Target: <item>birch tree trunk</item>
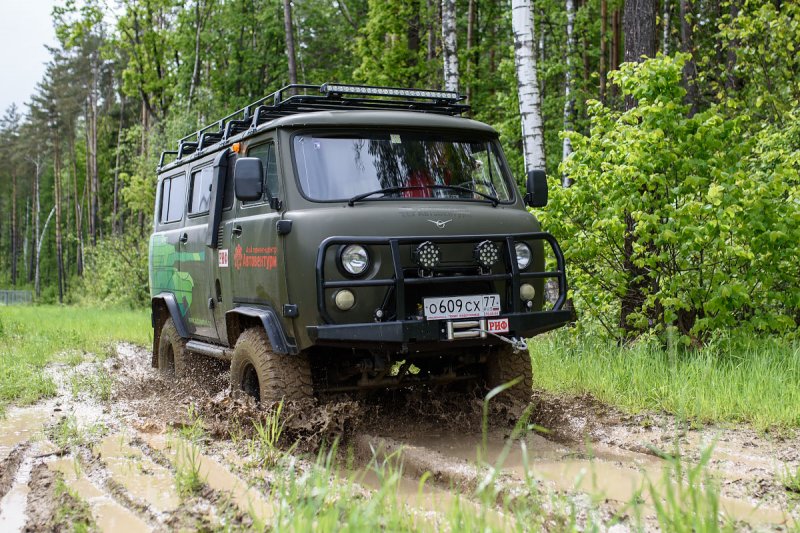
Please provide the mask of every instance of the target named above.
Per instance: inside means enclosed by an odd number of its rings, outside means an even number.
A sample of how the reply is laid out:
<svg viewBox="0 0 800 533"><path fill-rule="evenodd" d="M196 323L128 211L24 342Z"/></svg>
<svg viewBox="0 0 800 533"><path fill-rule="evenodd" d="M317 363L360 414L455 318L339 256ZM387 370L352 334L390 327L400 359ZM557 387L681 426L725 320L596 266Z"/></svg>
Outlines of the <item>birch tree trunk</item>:
<svg viewBox="0 0 800 533"><path fill-rule="evenodd" d="M572 80L573 76L572 67L572 55L575 48L574 28L575 16L575 7L574 0L566 0L567 26L566 25L567 37L567 45L565 65L565 100L563 114L565 132L572 131L573 127L573 116L575 104L572 92ZM562 161L566 159L572 152L571 142L568 137L564 137L562 147ZM562 187L569 187L573 182L565 172L562 176Z"/></svg>
<svg viewBox="0 0 800 533"><path fill-rule="evenodd" d="M526 172L536 169L545 169L545 159L543 129L543 124L541 112L541 98L538 81L532 6L531 0L512 0L512 25L514 38L515 58L515 64L517 76L525 168Z"/></svg>
<svg viewBox="0 0 800 533"><path fill-rule="evenodd" d="M285 38L287 51L288 61L289 80L291 84L297 84L297 71L295 47L293 31L293 26L291 4L291 0L283 0L284 10L284 20Z"/></svg>
<svg viewBox="0 0 800 533"><path fill-rule="evenodd" d="M442 0L441 4L442 16L442 40L444 72L444 88L448 91L458 91L459 83L459 69L457 51L456 18L456 9L455 0Z"/></svg>

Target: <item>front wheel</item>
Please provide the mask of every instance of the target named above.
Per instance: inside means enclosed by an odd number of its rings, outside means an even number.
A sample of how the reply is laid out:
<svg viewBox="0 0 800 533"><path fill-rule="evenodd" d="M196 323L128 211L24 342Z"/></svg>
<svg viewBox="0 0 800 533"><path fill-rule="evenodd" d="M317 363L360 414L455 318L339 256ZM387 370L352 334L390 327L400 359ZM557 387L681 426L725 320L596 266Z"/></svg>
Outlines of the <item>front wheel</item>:
<svg viewBox="0 0 800 533"><path fill-rule="evenodd" d="M514 399L527 404L531 401L532 391L532 365L529 352L525 350L516 353L511 346L505 345L490 349L486 365L486 385L489 390L518 378L522 378L516 385L504 391L501 396Z"/></svg>
<svg viewBox="0 0 800 533"><path fill-rule="evenodd" d="M274 353L265 332L262 328L249 328L240 335L235 345L230 376L232 392L241 391L261 402L274 402L282 399L295 400L313 398L313 385L309 361L305 354L291 355L283 355Z"/></svg>
<svg viewBox="0 0 800 533"><path fill-rule="evenodd" d="M160 333L157 357L155 358L156 366L160 373L165 377L176 377L180 378L188 376L189 371L189 355L186 349L186 340L181 337L178 333L172 318L168 318L165 322Z"/></svg>

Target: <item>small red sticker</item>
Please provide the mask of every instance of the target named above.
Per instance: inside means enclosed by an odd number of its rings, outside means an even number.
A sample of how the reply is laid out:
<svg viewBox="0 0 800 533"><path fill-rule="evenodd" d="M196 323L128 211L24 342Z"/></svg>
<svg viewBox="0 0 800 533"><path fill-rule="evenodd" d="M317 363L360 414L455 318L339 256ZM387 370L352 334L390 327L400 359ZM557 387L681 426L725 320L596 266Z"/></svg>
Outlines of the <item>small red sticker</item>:
<svg viewBox="0 0 800 533"><path fill-rule="evenodd" d="M219 267L223 268L224 267L228 267L228 251L229 250L226 249L222 250L218 250L218 257Z"/></svg>
<svg viewBox="0 0 800 533"><path fill-rule="evenodd" d="M509 322L508 318L501 318L499 319L491 319L487 321L487 330L492 333L509 333Z"/></svg>

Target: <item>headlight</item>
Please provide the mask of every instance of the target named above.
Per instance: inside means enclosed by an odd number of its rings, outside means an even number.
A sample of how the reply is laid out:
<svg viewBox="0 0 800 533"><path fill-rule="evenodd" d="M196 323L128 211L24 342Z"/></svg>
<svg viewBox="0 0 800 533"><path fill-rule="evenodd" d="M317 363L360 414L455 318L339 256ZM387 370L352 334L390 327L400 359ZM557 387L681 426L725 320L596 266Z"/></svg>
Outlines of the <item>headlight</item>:
<svg viewBox="0 0 800 533"><path fill-rule="evenodd" d="M348 245L341 251L340 260L342 266L346 272L352 275L357 276L365 273L369 266L369 256L365 248L360 245Z"/></svg>
<svg viewBox="0 0 800 533"><path fill-rule="evenodd" d="M527 244L521 242L515 243L515 249L518 267L520 270L524 270L530 265L532 257L532 252L530 248Z"/></svg>

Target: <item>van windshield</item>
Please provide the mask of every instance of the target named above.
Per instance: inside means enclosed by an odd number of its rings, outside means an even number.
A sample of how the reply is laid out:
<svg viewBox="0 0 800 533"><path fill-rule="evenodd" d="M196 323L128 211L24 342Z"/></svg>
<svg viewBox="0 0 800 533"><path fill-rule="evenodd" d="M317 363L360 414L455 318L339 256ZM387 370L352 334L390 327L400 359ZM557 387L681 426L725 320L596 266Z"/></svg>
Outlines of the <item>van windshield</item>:
<svg viewBox="0 0 800 533"><path fill-rule="evenodd" d="M294 154L299 180L304 193L309 199L321 201L346 200L356 196L384 189L394 189L370 198L407 199L421 199L484 200L488 196L505 203L512 199L511 182L501 161L500 149L496 141L443 134L408 132L386 133L339 133L300 133L293 137Z"/></svg>

